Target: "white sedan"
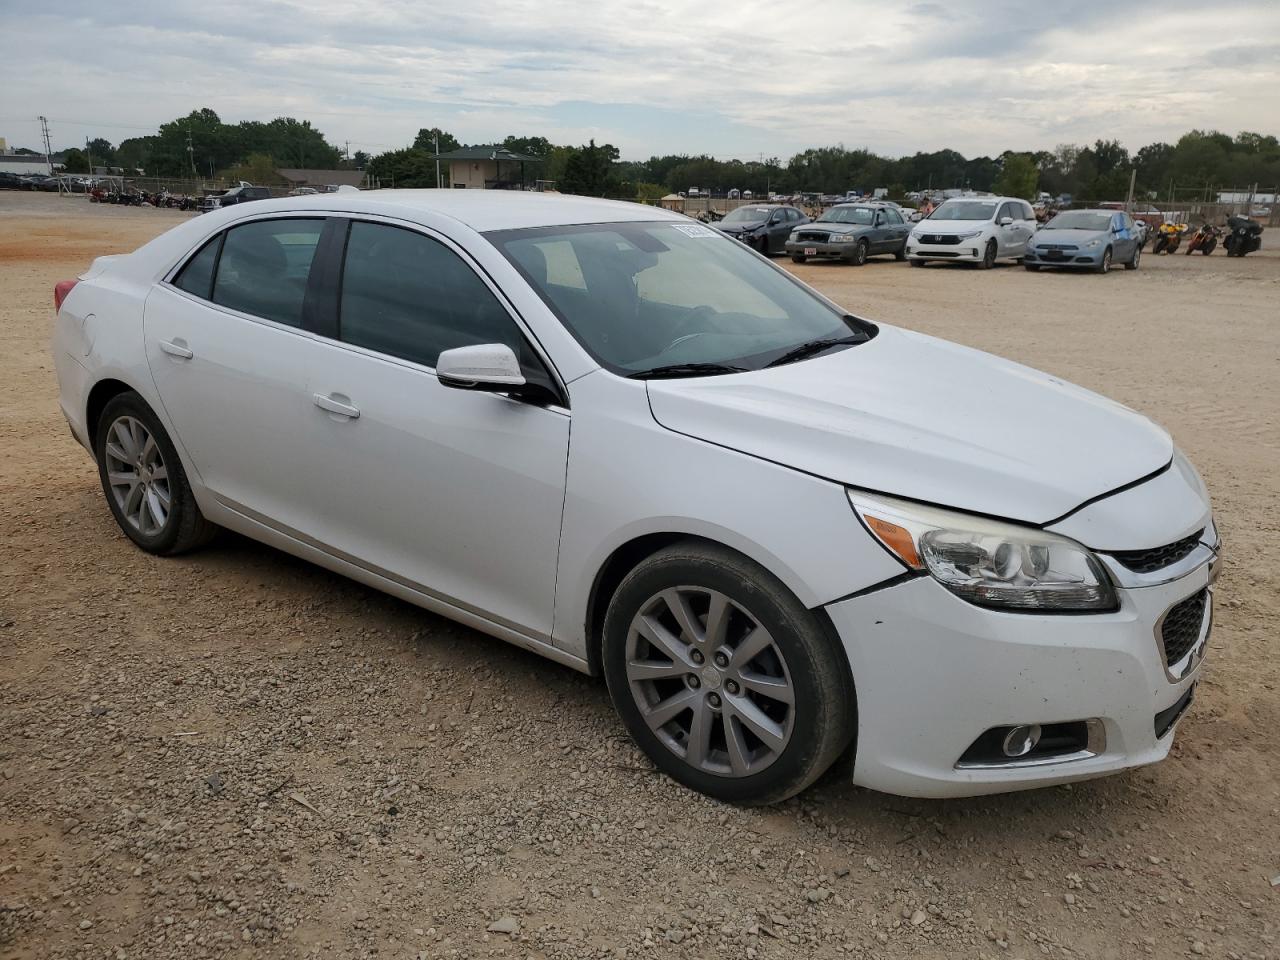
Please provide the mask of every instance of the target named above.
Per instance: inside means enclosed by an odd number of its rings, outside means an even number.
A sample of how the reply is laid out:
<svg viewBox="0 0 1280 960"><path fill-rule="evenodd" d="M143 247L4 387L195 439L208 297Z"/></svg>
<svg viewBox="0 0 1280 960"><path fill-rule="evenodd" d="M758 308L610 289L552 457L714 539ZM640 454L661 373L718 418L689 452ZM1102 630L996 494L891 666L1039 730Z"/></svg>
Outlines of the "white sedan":
<svg viewBox="0 0 1280 960"><path fill-rule="evenodd" d="M1163 429L1123 406L1022 366L848 313L745 246L693 221L649 207L569 197L477 191L388 191L311 196L238 205L182 224L130 255L99 258L79 280L57 284L54 349L62 409L77 440L97 459L107 506L132 542L157 555L189 551L226 527L604 679L628 731L659 767L687 786L735 803L774 802L801 791L848 751L855 783L917 797L972 795L1090 778L1162 759L1192 695L1206 645L1219 546L1204 485Z"/></svg>

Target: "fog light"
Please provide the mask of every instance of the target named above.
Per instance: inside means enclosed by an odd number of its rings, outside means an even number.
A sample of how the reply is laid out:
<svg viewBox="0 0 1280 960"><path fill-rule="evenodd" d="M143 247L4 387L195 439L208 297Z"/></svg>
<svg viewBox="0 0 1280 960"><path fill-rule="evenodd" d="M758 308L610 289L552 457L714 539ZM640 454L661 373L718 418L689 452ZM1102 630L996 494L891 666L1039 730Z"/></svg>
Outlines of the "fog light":
<svg viewBox="0 0 1280 960"><path fill-rule="evenodd" d="M1005 756L1011 758L1023 757L1032 751L1040 741L1041 735L1041 728L1039 724L1013 726L1004 737L1002 743L1002 749Z"/></svg>

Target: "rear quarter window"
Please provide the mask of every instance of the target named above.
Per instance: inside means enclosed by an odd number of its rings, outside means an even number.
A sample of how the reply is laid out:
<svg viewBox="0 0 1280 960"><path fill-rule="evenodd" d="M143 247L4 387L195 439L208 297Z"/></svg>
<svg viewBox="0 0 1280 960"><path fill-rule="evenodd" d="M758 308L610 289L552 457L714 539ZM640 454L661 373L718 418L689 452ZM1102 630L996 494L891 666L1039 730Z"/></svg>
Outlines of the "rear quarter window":
<svg viewBox="0 0 1280 960"><path fill-rule="evenodd" d="M208 301L211 297L215 266L224 234L220 234L207 242L186 264L174 278L173 285L190 294Z"/></svg>

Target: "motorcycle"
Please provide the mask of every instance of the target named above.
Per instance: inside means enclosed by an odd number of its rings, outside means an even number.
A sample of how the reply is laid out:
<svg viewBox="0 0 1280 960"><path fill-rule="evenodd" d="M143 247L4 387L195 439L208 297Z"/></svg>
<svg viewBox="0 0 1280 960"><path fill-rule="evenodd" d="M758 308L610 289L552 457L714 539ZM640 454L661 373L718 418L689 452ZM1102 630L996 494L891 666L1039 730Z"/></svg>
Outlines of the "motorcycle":
<svg viewBox="0 0 1280 960"><path fill-rule="evenodd" d="M1151 252L1156 255L1163 253L1172 254L1178 249L1184 233L1188 230L1188 225L1184 223L1177 223L1165 222L1160 225L1156 233L1156 237Z"/></svg>
<svg viewBox="0 0 1280 960"><path fill-rule="evenodd" d="M1263 227L1247 217L1233 216L1228 219L1227 224L1229 232L1223 243L1228 256L1237 256L1242 257L1249 253L1260 249Z"/></svg>
<svg viewBox="0 0 1280 960"><path fill-rule="evenodd" d="M1206 222L1190 234L1185 252L1188 255L1198 251L1204 255L1210 255L1216 247L1222 231L1214 225Z"/></svg>

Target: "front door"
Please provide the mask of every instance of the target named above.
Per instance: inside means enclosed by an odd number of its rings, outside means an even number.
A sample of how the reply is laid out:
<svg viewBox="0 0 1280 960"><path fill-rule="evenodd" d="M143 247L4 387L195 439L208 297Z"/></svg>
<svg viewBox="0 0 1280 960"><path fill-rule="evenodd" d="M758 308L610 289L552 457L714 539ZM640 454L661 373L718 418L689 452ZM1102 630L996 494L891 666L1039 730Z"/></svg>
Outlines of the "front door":
<svg viewBox="0 0 1280 960"><path fill-rule="evenodd" d="M367 568L448 602L545 640L550 639L570 425L567 408L526 403L504 395L445 387L432 370L442 349L496 341L512 346L529 370L548 375L507 309L462 256L444 243L415 230L379 223L352 221L347 238L335 337L309 343L310 409L302 440L310 458L305 496L315 497L309 509L326 520L319 540Z"/></svg>
<svg viewBox="0 0 1280 960"><path fill-rule="evenodd" d="M305 520L293 491L305 473L306 455L300 435L310 418L303 345L309 341L301 328L310 267L324 224L324 219L277 218L257 221L230 229L207 243L170 282L155 286L144 306L144 342L148 363L164 409L174 429L174 442L182 446L203 484L221 499L301 529Z"/></svg>

